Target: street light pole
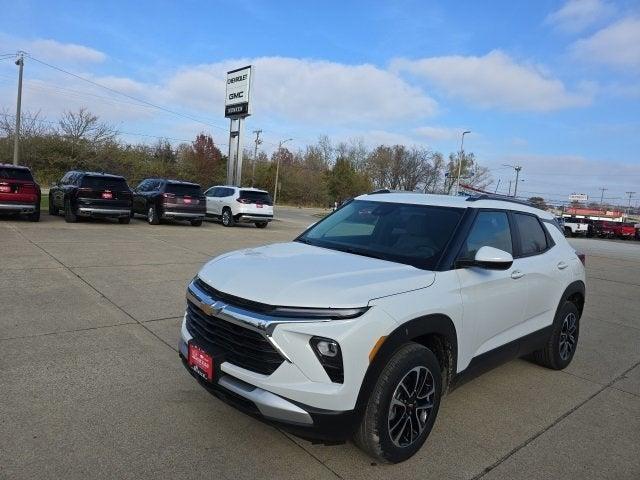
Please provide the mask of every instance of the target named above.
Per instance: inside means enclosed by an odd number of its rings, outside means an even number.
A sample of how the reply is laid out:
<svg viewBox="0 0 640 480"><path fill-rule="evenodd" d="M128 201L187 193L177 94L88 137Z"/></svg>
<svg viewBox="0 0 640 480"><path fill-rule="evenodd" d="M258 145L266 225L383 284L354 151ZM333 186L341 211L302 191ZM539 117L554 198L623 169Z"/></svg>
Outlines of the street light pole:
<svg viewBox="0 0 640 480"><path fill-rule="evenodd" d="M602 187L600 188L601 192L600 208L602 211L603 205L603 196L605 191L609 189Z"/></svg>
<svg viewBox="0 0 640 480"><path fill-rule="evenodd" d="M279 144L277 154L277 160L276 171L273 202L274 206L275 206L277 198L278 185L279 175L279 171L281 152L282 147L285 143L293 140L292 138L288 138L290 139L283 140L279 142Z"/></svg>
<svg viewBox="0 0 640 480"><path fill-rule="evenodd" d="M630 192L625 192L628 196L628 205L627 209L625 213L625 215L628 219L630 209L631 207L631 200L632 196L637 192L632 191L628 191Z"/></svg>
<svg viewBox="0 0 640 480"><path fill-rule="evenodd" d="M14 141L13 164L18 166L19 162L20 152L19 146L20 134L21 108L22 86L23 78L24 56L23 52L18 53L18 58L15 63L19 67L18 90L17 97L16 122L14 136Z"/></svg>
<svg viewBox="0 0 640 480"><path fill-rule="evenodd" d="M459 188L462 162L464 157L464 148L463 150L464 138L465 134L471 133L471 131L464 131L461 136L460 158L459 159L456 187L455 195L457 196L459 193Z"/></svg>

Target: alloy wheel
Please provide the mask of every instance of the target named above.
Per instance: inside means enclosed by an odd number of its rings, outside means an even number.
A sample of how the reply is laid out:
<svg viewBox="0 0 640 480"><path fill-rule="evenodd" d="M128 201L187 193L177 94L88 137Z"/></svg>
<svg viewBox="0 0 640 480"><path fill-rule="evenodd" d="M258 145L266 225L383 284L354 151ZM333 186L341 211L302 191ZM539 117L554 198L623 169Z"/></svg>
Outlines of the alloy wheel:
<svg viewBox="0 0 640 480"><path fill-rule="evenodd" d="M559 353L562 360L565 361L570 358L575 348L577 341L577 319L575 313L569 313L564 319L561 327L559 345Z"/></svg>
<svg viewBox="0 0 640 480"><path fill-rule="evenodd" d="M151 224L153 221L155 213L153 207L149 207L148 214L147 213L148 222Z"/></svg>
<svg viewBox="0 0 640 480"><path fill-rule="evenodd" d="M402 379L394 390L389 408L388 419L388 432L393 443L399 447L406 447L414 443L420 436L425 428L430 414L434 406L435 384L434 378L430 370L422 365L410 370Z"/></svg>

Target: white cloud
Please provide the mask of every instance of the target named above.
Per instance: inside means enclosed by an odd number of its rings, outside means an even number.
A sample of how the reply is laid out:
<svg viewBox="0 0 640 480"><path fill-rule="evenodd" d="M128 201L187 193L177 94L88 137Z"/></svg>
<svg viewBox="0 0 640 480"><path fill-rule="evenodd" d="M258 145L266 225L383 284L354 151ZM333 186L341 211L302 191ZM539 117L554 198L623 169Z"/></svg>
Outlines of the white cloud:
<svg viewBox="0 0 640 480"><path fill-rule="evenodd" d="M26 42L20 47L36 57L49 60L63 63L68 61L77 62L100 63L106 59L106 55L102 52L86 46L70 43L63 43L48 39L43 40L37 40Z"/></svg>
<svg viewBox="0 0 640 480"><path fill-rule="evenodd" d="M183 69L170 78L162 87L165 98L205 111L211 111L217 114L222 111L225 83L225 72L239 65L252 64L255 68L252 89L252 101L255 114L267 114L281 119L312 123L338 124L387 122L409 118L422 118L433 115L436 109L436 102L419 89L410 85L397 74L368 64L350 65L332 62L280 57L261 57L254 59L241 59Z"/></svg>
<svg viewBox="0 0 640 480"><path fill-rule="evenodd" d="M436 141L451 140L460 139L461 133L466 129L460 128L426 126L414 128L414 133L427 140Z"/></svg>
<svg viewBox="0 0 640 480"><path fill-rule="evenodd" d="M545 20L545 23L552 25L560 30L573 33L581 31L590 26L600 21L605 20L610 17L615 10L613 6L600 0L568 0L560 9L548 15Z"/></svg>
<svg viewBox="0 0 640 480"><path fill-rule="evenodd" d="M626 17L604 28L587 38L576 41L572 46L572 51L575 56L587 62L597 63L623 69L640 70L640 17Z"/></svg>
<svg viewBox="0 0 640 480"><path fill-rule="evenodd" d="M432 83L451 96L458 97L482 108L491 108L495 107L512 110L543 112L588 105L591 101L591 94L587 91L576 93L569 92L560 80L553 78L539 67L519 64L499 50L494 50L484 56L448 56L427 58L419 60L398 59L392 63L392 67L396 70L409 72Z"/></svg>

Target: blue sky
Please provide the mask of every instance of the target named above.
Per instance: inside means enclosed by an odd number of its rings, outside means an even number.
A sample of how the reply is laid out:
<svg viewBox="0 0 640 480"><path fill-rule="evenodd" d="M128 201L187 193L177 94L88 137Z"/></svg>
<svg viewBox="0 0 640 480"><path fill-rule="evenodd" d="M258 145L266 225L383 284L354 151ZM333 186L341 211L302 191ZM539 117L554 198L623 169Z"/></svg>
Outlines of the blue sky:
<svg viewBox="0 0 640 480"><path fill-rule="evenodd" d="M521 192L540 192L559 201L575 190L599 198L598 186L608 187L606 195L615 201L627 191L640 190L640 3L635 1L575 0L502 1L276 2L235 1L205 2L73 2L1 1L0 55L22 49L32 54L25 67L25 108L53 121L63 109L85 106L127 133L126 140L153 142L156 135L188 140L201 130L212 134L220 144L226 143L227 122L223 117L224 71L249 63L255 65L254 114L246 123L247 133L256 128L264 129L266 151L283 138L294 137L293 147L300 148L325 133L337 141L360 137L371 146L381 143L402 143L426 146L447 153L458 149L460 131L471 129L464 143L504 186L512 176L502 163L523 165ZM117 90L199 119L195 121L144 106L46 67L36 59L76 73ZM13 111L15 103L15 65L0 59L0 109Z"/></svg>

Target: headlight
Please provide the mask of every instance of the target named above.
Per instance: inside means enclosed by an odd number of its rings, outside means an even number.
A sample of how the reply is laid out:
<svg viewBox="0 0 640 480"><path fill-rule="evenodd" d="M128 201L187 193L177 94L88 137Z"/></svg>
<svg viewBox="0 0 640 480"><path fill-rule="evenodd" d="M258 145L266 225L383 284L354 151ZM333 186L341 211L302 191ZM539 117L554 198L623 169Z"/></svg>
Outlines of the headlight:
<svg viewBox="0 0 640 480"><path fill-rule="evenodd" d="M276 307L268 313L271 315L294 318L321 319L350 319L358 317L367 311L369 307L351 308L315 308L293 307Z"/></svg>

